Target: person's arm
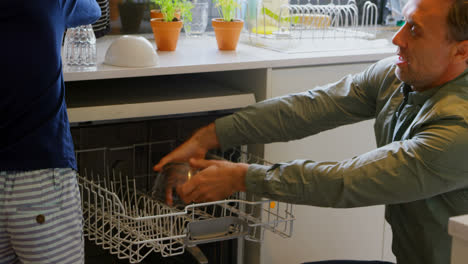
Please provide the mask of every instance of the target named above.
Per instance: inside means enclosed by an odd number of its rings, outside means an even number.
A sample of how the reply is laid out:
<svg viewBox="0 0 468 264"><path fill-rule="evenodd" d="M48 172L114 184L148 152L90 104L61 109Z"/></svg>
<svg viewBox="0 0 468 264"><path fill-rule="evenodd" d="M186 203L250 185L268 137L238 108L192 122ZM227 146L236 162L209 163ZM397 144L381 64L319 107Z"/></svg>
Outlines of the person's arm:
<svg viewBox="0 0 468 264"><path fill-rule="evenodd" d="M216 129L217 144L226 149L233 146L251 143L265 143L299 138L341 125L354 122L373 117L376 110L376 98L384 76L390 71L388 60L377 63L359 75L348 76L336 83L321 87L308 92L274 99L259 103L249 107L233 115L216 120L215 124L212 128ZM226 162L210 162L191 160L191 165L199 168L204 169L191 180L178 189L179 194L185 202L198 202L222 199L233 192L245 190L246 183L252 182L246 172L258 171L261 178L266 175L266 167L264 172L255 165L237 164Z"/></svg>
<svg viewBox="0 0 468 264"><path fill-rule="evenodd" d="M339 162L318 162L307 160L298 160L276 164L272 166L250 165L245 177L245 183L247 191L266 197L288 202L328 207L352 207L405 202L421 199L468 186L468 164L466 160L468 153L468 125L464 116L466 102L460 102L456 107L454 97L446 105L426 116L421 122L411 139L392 143L356 157ZM385 76L394 74L391 67L382 67L390 61L386 59L383 64L380 62L358 75L346 78L335 85L318 88L320 96L316 97L313 89L310 94L287 97L278 103L274 101L252 107L233 116L224 118L216 121L216 128L220 145L224 148L255 142L269 142L299 138L356 120L360 120L375 115L391 95L392 89L380 89L389 85L396 80Z"/></svg>
<svg viewBox="0 0 468 264"><path fill-rule="evenodd" d="M468 124L462 119L447 115L446 117L425 123L410 140L398 141L353 158L339 162L317 162L306 160L297 160L290 162L276 164L272 166L250 165L245 180L248 191L266 197L283 201L327 207L333 207L342 208L407 202L426 198L457 189L468 187L468 164L466 160L468 153Z"/></svg>
<svg viewBox="0 0 468 264"><path fill-rule="evenodd" d="M232 175L239 181L243 180L247 191L262 196L282 201L328 207L353 207L406 202L425 198L468 186L468 164L466 160L468 153L468 118L464 116L466 106L463 97L453 96L441 107L423 115L409 140L394 142L353 158L339 162L316 162L308 160L299 160L276 164L272 166L250 165L243 176L240 164ZM265 126L261 121L264 116L259 114L260 110L255 114L248 113L249 118L244 118L244 113L230 120L226 118L221 122L215 122L219 143L225 148L234 145L255 142L267 142L283 137L276 135L282 130L275 130L274 122L267 121ZM202 196L197 190L198 186L212 185L211 181L218 177L221 182L231 182L230 175L216 175L207 171L198 179L187 183L179 190L188 202L192 199L203 201ZM383 106L392 92L391 89L379 89L379 85L383 87L390 84L383 82L394 82L393 77L380 80L369 75L367 79L379 90L375 106L377 110ZM229 190L223 193L237 191L238 187L226 185ZM263 133L267 133L267 138L262 140ZM264 112L271 119L274 115ZM393 74L390 69L384 74ZM215 199L221 199L226 197L218 196ZM439 102L440 98L432 100ZM293 114L290 118L295 119Z"/></svg>
<svg viewBox="0 0 468 264"><path fill-rule="evenodd" d="M384 81L386 75L390 69L389 58L373 65L360 74L347 76L337 82L316 88L305 92L293 94L267 100L253 105L231 115L215 120L216 130L221 147L225 149L235 146L254 143L267 143L293 140L316 134L323 131L344 125L375 118L380 87Z"/></svg>
<svg viewBox="0 0 468 264"><path fill-rule="evenodd" d="M248 164L215 161L191 160L192 166L204 169L177 190L182 199L187 203L220 200L238 191L247 191L254 194L280 201L326 207L345 208L385 204L395 204L423 199L454 190L468 187L468 164L466 160L468 153L468 125L464 119L450 114L439 117L439 113L433 112L411 139L392 143L353 158L338 162L316 162L309 160L298 160L266 166L255 164ZM454 111L462 113L467 109L459 107Z"/></svg>
<svg viewBox="0 0 468 264"><path fill-rule="evenodd" d="M63 13L65 20L65 27L70 28L93 23L99 19L101 15L101 10L96 0L59 0L62 7Z"/></svg>

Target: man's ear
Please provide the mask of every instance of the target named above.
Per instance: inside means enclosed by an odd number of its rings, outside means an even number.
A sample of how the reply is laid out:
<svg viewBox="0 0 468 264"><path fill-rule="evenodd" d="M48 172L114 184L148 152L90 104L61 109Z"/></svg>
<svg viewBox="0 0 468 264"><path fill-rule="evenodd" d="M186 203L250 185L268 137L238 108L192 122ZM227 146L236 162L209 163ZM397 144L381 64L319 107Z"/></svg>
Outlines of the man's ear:
<svg viewBox="0 0 468 264"><path fill-rule="evenodd" d="M455 58L457 61L464 62L468 64L468 40L465 40L458 43L457 44L456 49Z"/></svg>

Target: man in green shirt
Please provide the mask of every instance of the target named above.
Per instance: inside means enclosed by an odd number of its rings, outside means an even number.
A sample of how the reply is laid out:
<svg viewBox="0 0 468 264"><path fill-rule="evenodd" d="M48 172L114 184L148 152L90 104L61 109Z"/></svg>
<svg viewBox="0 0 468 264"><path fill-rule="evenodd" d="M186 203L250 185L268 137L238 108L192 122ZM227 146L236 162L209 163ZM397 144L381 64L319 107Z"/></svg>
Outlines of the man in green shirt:
<svg viewBox="0 0 468 264"><path fill-rule="evenodd" d="M160 161L154 168L159 171L167 162L189 160L192 166L204 169L176 190L186 203L224 199L236 191L245 191L286 202L326 207L345 208L386 204L386 220L392 226L393 234L392 248L399 264L449 264L451 240L447 231L449 217L468 213L468 0L409 0L403 11L407 23L393 37L393 42L398 48L398 56L379 61L360 74L345 77L338 82L304 92L264 101L246 108L230 116L224 117L199 130L186 142ZM203 160L207 151L216 148L224 148L251 143L265 143L303 138L334 127L374 118L378 149L340 162L316 162L308 160L296 160L270 166Z"/></svg>

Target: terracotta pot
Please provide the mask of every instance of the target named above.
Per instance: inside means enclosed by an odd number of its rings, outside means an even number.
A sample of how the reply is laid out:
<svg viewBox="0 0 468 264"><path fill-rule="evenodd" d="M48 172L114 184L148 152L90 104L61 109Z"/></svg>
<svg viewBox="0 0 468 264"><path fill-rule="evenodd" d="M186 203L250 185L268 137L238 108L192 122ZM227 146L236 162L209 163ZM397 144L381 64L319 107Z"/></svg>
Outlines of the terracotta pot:
<svg viewBox="0 0 468 264"><path fill-rule="evenodd" d="M160 18L152 18L151 21L151 25L158 50L163 51L173 51L176 49L177 43L181 29L183 25L182 21L165 22Z"/></svg>
<svg viewBox="0 0 468 264"><path fill-rule="evenodd" d="M150 12L150 17L153 18L164 18L164 16L161 12L160 9L151 9ZM176 18L180 20L180 16L181 16L180 12L176 12L175 15Z"/></svg>
<svg viewBox="0 0 468 264"><path fill-rule="evenodd" d="M213 18L212 21L212 26L213 26L219 50L235 50L239 39L240 33L243 27L243 20L237 19L230 22L226 22L220 18Z"/></svg>

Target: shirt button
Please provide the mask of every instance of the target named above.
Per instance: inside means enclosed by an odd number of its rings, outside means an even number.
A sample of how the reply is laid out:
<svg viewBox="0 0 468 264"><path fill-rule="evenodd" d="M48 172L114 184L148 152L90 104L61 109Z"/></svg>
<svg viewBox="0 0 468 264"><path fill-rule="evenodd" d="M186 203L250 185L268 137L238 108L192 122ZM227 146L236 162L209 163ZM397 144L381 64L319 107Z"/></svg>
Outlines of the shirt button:
<svg viewBox="0 0 468 264"><path fill-rule="evenodd" d="M36 222L40 224L43 224L45 221L45 216L41 214L39 215L37 215L36 218Z"/></svg>

